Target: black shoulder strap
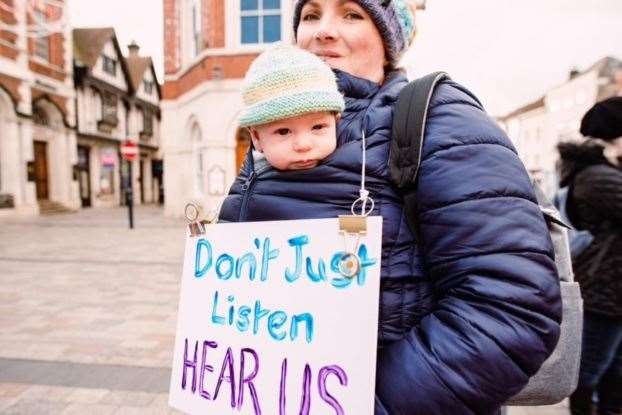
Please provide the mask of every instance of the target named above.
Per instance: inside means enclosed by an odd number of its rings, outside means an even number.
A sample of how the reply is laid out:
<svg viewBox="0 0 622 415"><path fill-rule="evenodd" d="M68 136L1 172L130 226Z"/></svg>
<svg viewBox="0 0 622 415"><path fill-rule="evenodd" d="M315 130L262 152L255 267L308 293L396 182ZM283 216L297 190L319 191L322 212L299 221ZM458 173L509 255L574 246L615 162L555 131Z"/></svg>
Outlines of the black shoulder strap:
<svg viewBox="0 0 622 415"><path fill-rule="evenodd" d="M435 72L411 82L400 92L395 106L392 130L393 136L391 143L389 163L390 172L394 183L401 189L411 188L415 186L421 158L428 107L435 87L440 81L451 79L445 72Z"/></svg>

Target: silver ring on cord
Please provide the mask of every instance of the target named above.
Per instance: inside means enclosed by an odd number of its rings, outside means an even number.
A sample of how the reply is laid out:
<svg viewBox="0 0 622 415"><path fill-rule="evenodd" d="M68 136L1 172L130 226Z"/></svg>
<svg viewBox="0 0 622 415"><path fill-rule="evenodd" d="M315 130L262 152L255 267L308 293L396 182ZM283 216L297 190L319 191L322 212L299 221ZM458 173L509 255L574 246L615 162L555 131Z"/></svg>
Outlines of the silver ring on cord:
<svg viewBox="0 0 622 415"><path fill-rule="evenodd" d="M373 211L375 204L373 198L369 197L365 199L359 197L359 198L355 200L351 206L351 211L352 215L357 216L362 216L366 217L367 216ZM355 214L355 210L356 204L360 202L362 205L366 200L371 202L369 210L364 212L360 215Z"/></svg>
<svg viewBox="0 0 622 415"><path fill-rule="evenodd" d="M193 203L187 203L185 207L185 216L188 221L192 223L192 222L196 222L199 216L199 208ZM194 209L194 211L191 210Z"/></svg>

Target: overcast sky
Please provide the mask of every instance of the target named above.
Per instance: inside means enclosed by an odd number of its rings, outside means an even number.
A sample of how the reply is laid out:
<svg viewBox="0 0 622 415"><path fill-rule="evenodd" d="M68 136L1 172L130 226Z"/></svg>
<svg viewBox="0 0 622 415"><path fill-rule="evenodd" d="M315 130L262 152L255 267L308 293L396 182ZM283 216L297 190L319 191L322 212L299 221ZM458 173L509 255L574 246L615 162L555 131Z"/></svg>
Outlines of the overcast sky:
<svg viewBox="0 0 622 415"><path fill-rule="evenodd" d="M565 81L571 68L576 66L583 70L603 56L613 56L622 60L622 0L428 0L427 10L418 15L419 32L413 47L402 61L413 77L437 70L444 70L479 96L489 112L494 115L504 114L543 95L548 89ZM162 81L162 0L70 0L70 17L72 26L113 26L123 49L134 38L141 47L141 54L153 56L160 79Z"/></svg>

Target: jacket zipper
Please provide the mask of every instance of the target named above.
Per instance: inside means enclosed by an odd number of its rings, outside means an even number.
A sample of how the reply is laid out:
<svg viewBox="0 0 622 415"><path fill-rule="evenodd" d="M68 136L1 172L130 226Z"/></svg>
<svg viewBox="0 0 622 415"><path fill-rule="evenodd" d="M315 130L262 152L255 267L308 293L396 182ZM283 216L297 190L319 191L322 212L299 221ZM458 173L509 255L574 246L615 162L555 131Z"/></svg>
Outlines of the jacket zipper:
<svg viewBox="0 0 622 415"><path fill-rule="evenodd" d="M254 170L253 170L242 186L242 190L244 193L238 221L241 222L245 221L247 217L246 211L249 198L253 187L255 182L256 175Z"/></svg>

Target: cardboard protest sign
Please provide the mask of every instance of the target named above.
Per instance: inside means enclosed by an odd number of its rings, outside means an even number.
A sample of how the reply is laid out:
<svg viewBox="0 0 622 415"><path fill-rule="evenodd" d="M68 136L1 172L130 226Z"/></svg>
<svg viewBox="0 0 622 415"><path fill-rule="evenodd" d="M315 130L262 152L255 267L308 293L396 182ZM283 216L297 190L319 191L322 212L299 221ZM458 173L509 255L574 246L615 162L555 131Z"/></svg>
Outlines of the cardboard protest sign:
<svg viewBox="0 0 622 415"><path fill-rule="evenodd" d="M356 238L341 236L337 219L221 224L208 226L204 235L187 238L169 400L171 406L192 414L373 414L375 381L382 217L368 217L367 232L356 245ZM344 253L356 249L360 263L359 271L351 278L338 273Z"/></svg>

